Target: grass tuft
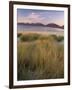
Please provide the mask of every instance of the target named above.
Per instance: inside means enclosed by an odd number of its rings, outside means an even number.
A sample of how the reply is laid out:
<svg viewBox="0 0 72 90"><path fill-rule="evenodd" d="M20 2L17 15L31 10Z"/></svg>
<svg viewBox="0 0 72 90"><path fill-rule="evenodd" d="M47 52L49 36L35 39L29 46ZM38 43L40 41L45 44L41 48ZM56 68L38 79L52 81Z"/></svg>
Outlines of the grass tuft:
<svg viewBox="0 0 72 90"><path fill-rule="evenodd" d="M19 41L18 44L17 48L18 52L17 50L18 66L17 65L18 69L18 80L28 80L43 79L48 79L63 78L64 76L64 47L61 43L60 45L55 42L55 40L60 41L62 38L56 36L47 36L47 37L36 34L28 34L30 35L26 34L28 35L24 35L20 37L21 39L20 43ZM57 38L61 38L59 39Z"/></svg>

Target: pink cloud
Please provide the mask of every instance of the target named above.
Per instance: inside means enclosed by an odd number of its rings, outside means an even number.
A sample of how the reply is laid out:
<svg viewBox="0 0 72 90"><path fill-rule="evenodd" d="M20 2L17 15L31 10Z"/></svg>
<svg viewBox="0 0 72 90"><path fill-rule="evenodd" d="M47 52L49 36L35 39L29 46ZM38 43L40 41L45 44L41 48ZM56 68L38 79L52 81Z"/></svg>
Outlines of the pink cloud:
<svg viewBox="0 0 72 90"><path fill-rule="evenodd" d="M29 23L42 23L45 18L44 18L37 14L32 12L32 13L25 17L20 17L18 18L18 22Z"/></svg>
<svg viewBox="0 0 72 90"><path fill-rule="evenodd" d="M61 20L56 20L55 18L55 20L50 19L52 20L48 20L47 17L45 20L45 17L41 17L41 14L38 14L33 12L27 16L23 17L19 17L18 20L18 22L25 23L43 23L44 24L53 23L54 20L54 24L55 23L61 25L63 25L64 22ZM51 16L48 17L51 18Z"/></svg>

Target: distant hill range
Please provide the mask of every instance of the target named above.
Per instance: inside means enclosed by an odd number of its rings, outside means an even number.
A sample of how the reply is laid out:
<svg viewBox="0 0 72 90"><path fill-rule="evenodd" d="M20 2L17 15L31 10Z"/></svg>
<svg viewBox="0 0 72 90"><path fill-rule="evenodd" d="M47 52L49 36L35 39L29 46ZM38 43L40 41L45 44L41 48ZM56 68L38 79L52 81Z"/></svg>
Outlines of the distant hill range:
<svg viewBox="0 0 72 90"><path fill-rule="evenodd" d="M59 28L64 29L64 25L62 26L60 26L56 24L52 23L48 24L46 26L55 28Z"/></svg>
<svg viewBox="0 0 72 90"><path fill-rule="evenodd" d="M54 23L50 23L46 25L45 25L41 23L30 23L32 24L28 23L17 23L18 25L22 25L35 26L41 26L48 27L57 28L64 29L64 25L62 26L60 26Z"/></svg>

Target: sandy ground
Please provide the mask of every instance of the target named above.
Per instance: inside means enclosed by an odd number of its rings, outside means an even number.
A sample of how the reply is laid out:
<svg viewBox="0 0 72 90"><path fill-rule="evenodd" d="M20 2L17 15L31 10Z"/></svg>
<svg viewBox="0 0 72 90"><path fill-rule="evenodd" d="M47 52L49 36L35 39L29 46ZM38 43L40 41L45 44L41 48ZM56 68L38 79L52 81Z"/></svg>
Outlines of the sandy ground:
<svg viewBox="0 0 72 90"><path fill-rule="evenodd" d="M61 35L59 36L64 36L64 32L45 32L47 31L42 32L34 31L35 32L31 31L18 31L17 33L27 34L31 33L35 33L45 35L53 35L53 34L58 36Z"/></svg>

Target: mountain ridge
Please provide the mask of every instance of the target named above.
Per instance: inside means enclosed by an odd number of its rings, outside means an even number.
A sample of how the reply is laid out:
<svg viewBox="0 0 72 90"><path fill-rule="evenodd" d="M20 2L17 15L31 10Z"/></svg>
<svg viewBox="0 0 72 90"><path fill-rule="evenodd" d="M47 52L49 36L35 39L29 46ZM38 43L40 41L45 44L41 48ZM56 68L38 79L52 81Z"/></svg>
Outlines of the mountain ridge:
<svg viewBox="0 0 72 90"><path fill-rule="evenodd" d="M45 25L41 23L16 23L20 25L24 25L35 26L40 26L47 27L45 26L49 27L56 28L64 29L64 25L60 26L60 25L54 23L50 23Z"/></svg>

